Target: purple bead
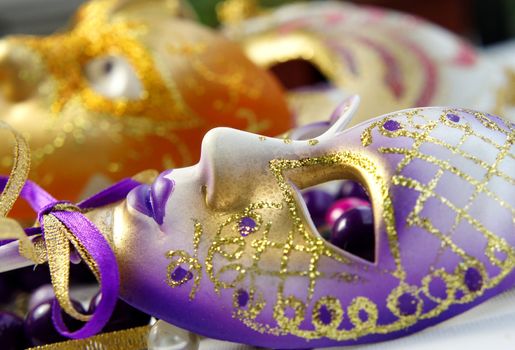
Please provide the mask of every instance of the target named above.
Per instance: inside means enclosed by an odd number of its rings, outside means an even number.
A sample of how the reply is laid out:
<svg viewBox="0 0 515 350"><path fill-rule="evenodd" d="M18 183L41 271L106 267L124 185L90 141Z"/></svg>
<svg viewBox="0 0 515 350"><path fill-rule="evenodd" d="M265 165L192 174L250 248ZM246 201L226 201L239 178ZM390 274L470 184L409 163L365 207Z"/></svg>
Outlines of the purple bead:
<svg viewBox="0 0 515 350"><path fill-rule="evenodd" d="M334 202L327 211L325 217L326 222L329 226L333 226L338 219L339 219L342 214L354 208L363 206L370 207L370 203L362 199L354 197L349 197L347 198L339 199Z"/></svg>
<svg viewBox="0 0 515 350"><path fill-rule="evenodd" d="M401 129L402 127L399 122L398 122L394 120L388 120L384 122L383 126L386 130L394 132L392 131L395 131Z"/></svg>
<svg viewBox="0 0 515 350"><path fill-rule="evenodd" d="M240 220L239 227L239 231L240 235L245 237L254 232L254 231L256 227L256 222L250 217L244 217Z"/></svg>
<svg viewBox="0 0 515 350"><path fill-rule="evenodd" d="M148 325L150 321L150 316L142 312L123 301L118 299L116 306L107 324L102 330L102 332L109 332L141 326ZM99 292L93 299L90 304L88 312L89 314L93 314L101 299L101 295Z"/></svg>
<svg viewBox="0 0 515 350"><path fill-rule="evenodd" d="M457 115L456 114L448 113L446 116L448 120L453 121L451 122L458 123L460 121L460 117Z"/></svg>
<svg viewBox="0 0 515 350"><path fill-rule="evenodd" d="M30 311L26 317L24 325L25 333L32 346L38 346L51 343L67 340L64 336L60 335L54 326L52 319L52 304L55 299L48 300L40 304ZM63 320L70 331L75 331L82 327L84 323L69 316L63 312ZM72 300L72 303L77 311L84 314L85 311L81 304Z"/></svg>
<svg viewBox="0 0 515 350"><path fill-rule="evenodd" d="M11 313L5 312L0 312L0 348L7 350L15 350L22 349L26 348L25 335L24 337L23 321L21 318Z"/></svg>
<svg viewBox="0 0 515 350"><path fill-rule="evenodd" d="M475 292L479 291L482 287L483 283L483 279L481 273L475 268L471 267L466 270L464 278L465 283L470 292Z"/></svg>
<svg viewBox="0 0 515 350"><path fill-rule="evenodd" d="M324 220L325 214L327 210L332 204L334 199L332 195L324 191L320 190L308 190L303 193L303 198L310 215L316 227L325 224Z"/></svg>
<svg viewBox="0 0 515 350"><path fill-rule="evenodd" d="M352 209L342 214L340 218L335 223L332 230L330 241L333 244L350 253L370 261L374 261L375 251L375 240L372 208L363 206Z"/></svg>
<svg viewBox="0 0 515 350"><path fill-rule="evenodd" d="M51 284L47 284L38 288L30 295L27 308L31 310L35 308L39 305L50 300L54 300L55 296L53 288Z"/></svg>
<svg viewBox="0 0 515 350"><path fill-rule="evenodd" d="M368 201L370 201L367 193L365 189L358 182L350 180L343 180L338 194L338 198L343 198L354 197Z"/></svg>

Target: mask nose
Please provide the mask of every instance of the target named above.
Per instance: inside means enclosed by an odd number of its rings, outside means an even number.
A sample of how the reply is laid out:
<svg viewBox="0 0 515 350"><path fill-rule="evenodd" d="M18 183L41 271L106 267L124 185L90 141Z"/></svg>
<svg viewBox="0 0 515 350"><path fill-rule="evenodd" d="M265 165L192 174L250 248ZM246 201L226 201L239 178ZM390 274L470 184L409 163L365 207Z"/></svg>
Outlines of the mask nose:
<svg viewBox="0 0 515 350"><path fill-rule="evenodd" d="M8 103L14 103L21 102L30 98L37 88L37 84L39 80L36 74L34 74L33 59L30 55L29 51L24 49L15 43L8 40L0 40L0 100L4 100Z"/></svg>

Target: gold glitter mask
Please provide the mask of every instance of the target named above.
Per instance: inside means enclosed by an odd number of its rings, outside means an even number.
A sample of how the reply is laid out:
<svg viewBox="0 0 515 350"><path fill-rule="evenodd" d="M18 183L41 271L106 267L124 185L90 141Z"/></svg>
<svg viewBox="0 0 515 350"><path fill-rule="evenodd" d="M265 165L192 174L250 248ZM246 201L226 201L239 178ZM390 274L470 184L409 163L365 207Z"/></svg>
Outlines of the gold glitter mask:
<svg viewBox="0 0 515 350"><path fill-rule="evenodd" d="M33 179L58 196L75 200L87 185L120 179L146 168L165 168L193 163L197 159L202 137L206 131L216 126L227 125L240 129L276 135L291 127L290 115L280 88L273 78L245 58L238 47L211 31L189 21L175 17L165 1L118 1L96 0L87 3L77 13L69 30L46 37L10 37L0 42L0 98L1 118L28 137L33 153ZM5 172L10 165L7 157L1 164Z"/></svg>

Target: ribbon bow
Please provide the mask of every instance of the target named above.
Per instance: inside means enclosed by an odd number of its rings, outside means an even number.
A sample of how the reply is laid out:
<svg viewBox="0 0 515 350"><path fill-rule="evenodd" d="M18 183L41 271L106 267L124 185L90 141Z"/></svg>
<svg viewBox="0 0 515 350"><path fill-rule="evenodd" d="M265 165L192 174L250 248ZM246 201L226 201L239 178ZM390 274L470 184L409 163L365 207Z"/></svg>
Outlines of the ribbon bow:
<svg viewBox="0 0 515 350"><path fill-rule="evenodd" d="M0 128L9 130L15 137L16 145L12 172L9 177L0 176L0 239L18 239L20 254L37 264L48 261L52 283L57 301L53 303L52 316L55 327L62 335L75 339L90 337L100 332L108 321L114 309L118 297L120 280L116 258L105 237L100 231L84 214L93 209L115 203L125 198L129 191L141 184L136 178L125 179L89 198L75 205L68 202L58 201L32 181L26 180L30 162L29 149L25 140L13 129L4 123L0 123ZM73 306L69 297L70 243L94 274L99 284L102 297L93 315L80 314ZM19 195L28 203L37 214L39 226L23 230L16 221L6 217ZM62 319L62 309L71 316L79 320L86 322L82 328L74 332L68 330ZM137 179L144 180L152 177L155 172L148 171L141 174ZM5 240L0 245L6 244Z"/></svg>

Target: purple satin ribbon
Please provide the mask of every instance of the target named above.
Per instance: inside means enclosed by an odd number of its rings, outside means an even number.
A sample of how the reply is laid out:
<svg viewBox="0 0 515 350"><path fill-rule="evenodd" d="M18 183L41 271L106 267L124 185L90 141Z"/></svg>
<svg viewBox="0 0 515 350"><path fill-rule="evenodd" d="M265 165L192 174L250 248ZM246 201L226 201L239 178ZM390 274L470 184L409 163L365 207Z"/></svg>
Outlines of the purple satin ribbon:
<svg viewBox="0 0 515 350"><path fill-rule="evenodd" d="M74 332L69 331L63 321L61 308L56 299L53 304L52 316L55 327L63 335L73 339L80 339L89 337L99 333L108 321L114 310L118 298L120 281L118 267L114 253L105 238L95 225L85 216L81 212L56 210L55 205L63 202L57 200L35 183L29 180L25 184L20 195L37 213L41 229L30 228L25 230L29 236L40 233L44 236L43 216L50 214L60 220L81 243L89 253L98 266L100 278L100 290L102 297L94 313L81 329ZM133 179L127 178L77 204L78 208L82 210L101 207L124 199L130 191L141 184ZM5 186L9 177L0 176L0 192ZM5 240L0 245L5 244Z"/></svg>

